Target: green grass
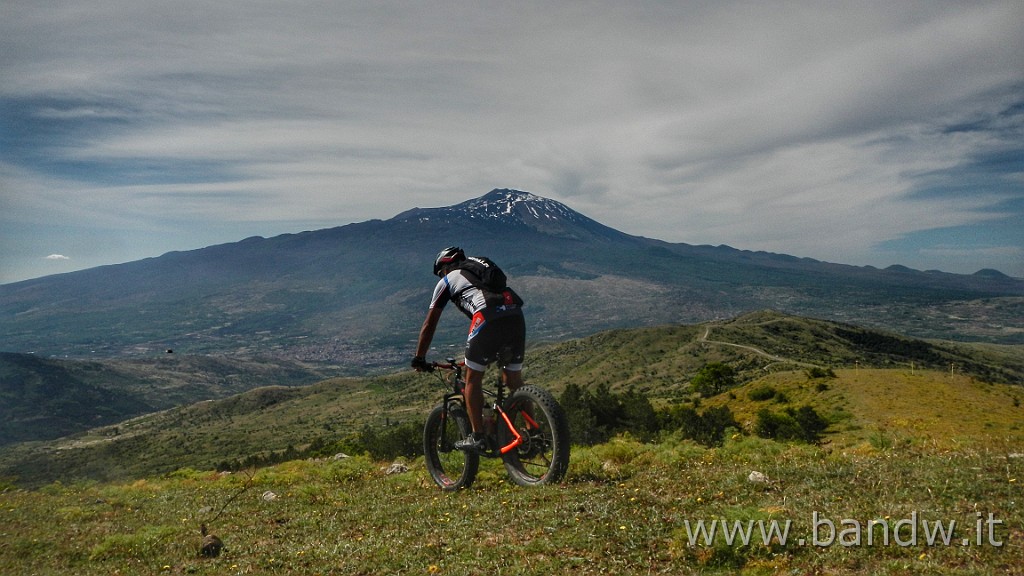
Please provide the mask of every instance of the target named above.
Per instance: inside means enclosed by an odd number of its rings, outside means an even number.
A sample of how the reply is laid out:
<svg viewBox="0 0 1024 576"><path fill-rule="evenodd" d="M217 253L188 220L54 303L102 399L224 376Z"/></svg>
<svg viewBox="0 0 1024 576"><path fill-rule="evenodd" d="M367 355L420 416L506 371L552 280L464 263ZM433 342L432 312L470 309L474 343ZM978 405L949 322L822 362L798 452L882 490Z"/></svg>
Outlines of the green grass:
<svg viewBox="0 0 1024 576"><path fill-rule="evenodd" d="M811 378L804 372L782 372L769 375L706 400L704 406L728 405L740 423L749 428L762 408L777 411L809 405L831 422L827 440L833 447L869 449L876 444L888 445L911 442L939 449L956 449L963 446L978 447L991 446L994 442L1017 446L1024 452L1024 389L1013 385L984 383L966 375L924 370L896 369L898 370L862 369L835 370L835 378Z"/></svg>
<svg viewBox="0 0 1024 576"><path fill-rule="evenodd" d="M948 451L910 447L866 453L778 443L738 435L720 448L707 449L682 440L643 445L625 438L588 449L577 448L564 484L527 490L509 485L499 464L489 461L473 489L448 495L434 487L418 459L405 474L386 476L381 463L358 457L336 461L297 461L259 470L253 476L184 470L158 478L119 484L52 484L35 491L9 490L0 494L0 572L7 574L536 574L777 574L1017 573L1024 564L1024 520L1019 483L1024 482L1024 459L993 448ZM910 519L955 521L961 526L951 546L918 546L831 546L797 545L798 537L813 543L813 513L835 520ZM728 545L723 538L690 546L685 524L704 519L792 521L788 544ZM219 558L199 558L201 522L224 540L225 550ZM974 542L977 512L996 517L995 535L1002 547ZM769 476L769 483L751 483L746 476L755 469Z"/></svg>

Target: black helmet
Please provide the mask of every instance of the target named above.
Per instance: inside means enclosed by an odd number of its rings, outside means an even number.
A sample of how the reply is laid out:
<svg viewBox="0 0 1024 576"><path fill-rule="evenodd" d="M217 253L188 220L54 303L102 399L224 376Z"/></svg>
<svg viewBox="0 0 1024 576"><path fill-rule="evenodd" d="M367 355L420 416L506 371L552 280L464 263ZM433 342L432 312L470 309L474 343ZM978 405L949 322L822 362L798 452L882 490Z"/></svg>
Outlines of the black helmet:
<svg viewBox="0 0 1024 576"><path fill-rule="evenodd" d="M443 268L451 264L465 260L465 253L461 248L452 246L444 249L436 257L433 269L434 275L439 276Z"/></svg>

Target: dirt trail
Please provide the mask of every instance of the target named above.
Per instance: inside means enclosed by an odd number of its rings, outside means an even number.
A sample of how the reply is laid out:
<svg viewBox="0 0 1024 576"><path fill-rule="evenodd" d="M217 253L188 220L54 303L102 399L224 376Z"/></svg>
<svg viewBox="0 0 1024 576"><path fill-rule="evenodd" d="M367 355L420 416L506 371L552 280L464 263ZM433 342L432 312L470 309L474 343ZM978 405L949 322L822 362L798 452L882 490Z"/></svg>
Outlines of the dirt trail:
<svg viewBox="0 0 1024 576"><path fill-rule="evenodd" d="M727 346L738 348L749 351L774 361L774 362L787 363L810 367L816 367L817 365L774 355L766 352L756 347L728 342L708 339L710 332L710 327L705 327L704 333L698 337L698 341L703 343ZM764 367L766 370L770 364Z"/></svg>

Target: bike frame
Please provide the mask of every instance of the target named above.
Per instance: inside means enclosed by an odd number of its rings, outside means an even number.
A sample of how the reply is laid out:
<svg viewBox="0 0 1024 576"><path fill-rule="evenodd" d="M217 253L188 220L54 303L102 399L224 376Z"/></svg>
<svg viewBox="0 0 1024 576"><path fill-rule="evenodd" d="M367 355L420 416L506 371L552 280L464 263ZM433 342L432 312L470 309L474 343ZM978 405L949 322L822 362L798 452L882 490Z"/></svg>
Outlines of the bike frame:
<svg viewBox="0 0 1024 576"><path fill-rule="evenodd" d="M491 407L494 412L499 415L512 436L512 441L505 445L498 448L497 453L486 452L482 455L494 457L506 454L520 446L524 440L502 407L505 400L506 387L499 373L497 380L497 392L482 388L484 396L493 400ZM433 362L432 367L441 370L450 374L450 381L440 374L437 376L443 381L451 384L453 390L444 396L442 419L446 422L448 418L449 405L453 401L457 402L465 409L465 401L464 392L465 382L462 376L464 364L449 357L446 363ZM524 411L523 416L528 425L535 428L539 425Z"/></svg>
<svg viewBox="0 0 1024 576"><path fill-rule="evenodd" d="M471 425L465 395L466 384L464 375L468 370L463 363L448 358L446 363L436 362L422 366L421 370L433 373L448 390L444 394L441 404L432 407L424 427L423 441L426 468L437 485L448 491L470 487L479 471L479 457L500 458L512 482L520 486L535 486L561 481L569 465L570 445L568 422L562 408L551 394L540 386L528 385L511 390L500 374L497 379L497 386L489 389L481 386L484 407L490 407L494 412L487 412L482 432L487 440L479 450L467 450L459 443L470 431Z"/></svg>

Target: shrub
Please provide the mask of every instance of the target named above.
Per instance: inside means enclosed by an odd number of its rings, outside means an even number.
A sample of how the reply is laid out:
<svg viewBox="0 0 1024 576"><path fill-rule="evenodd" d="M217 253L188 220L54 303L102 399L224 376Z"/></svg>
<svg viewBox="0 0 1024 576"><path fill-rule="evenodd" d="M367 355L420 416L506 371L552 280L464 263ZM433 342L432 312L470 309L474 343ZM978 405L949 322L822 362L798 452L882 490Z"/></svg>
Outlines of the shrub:
<svg viewBox="0 0 1024 576"><path fill-rule="evenodd" d="M658 430L656 414L648 398L643 394L631 389L621 394L612 392L606 383L602 383L591 393L574 384L569 385L558 400L569 420L570 434L574 443L581 445L593 445L605 442L617 434L627 433L646 441L651 439Z"/></svg>
<svg viewBox="0 0 1024 576"><path fill-rule="evenodd" d="M380 460L392 459L401 456L414 457L422 452L422 424L414 422L383 427L366 425L361 432L360 440L365 450L374 458Z"/></svg>
<svg viewBox="0 0 1024 576"><path fill-rule="evenodd" d="M731 410L726 406L710 408L701 413L690 407L680 406L672 409L663 414L661 418L661 428L666 431L678 431L683 438L690 439L706 446L720 446L724 439L727 428L740 428Z"/></svg>
<svg viewBox="0 0 1024 576"><path fill-rule="evenodd" d="M787 409L787 413L794 418L802 431L802 439L808 442L818 442L822 433L828 428L828 422L809 405L805 405L795 410L791 409Z"/></svg>
<svg viewBox="0 0 1024 576"><path fill-rule="evenodd" d="M829 378L835 378L836 376L834 372L831 368L825 368L816 366L809 369L805 372L808 378L812 379Z"/></svg>
<svg viewBox="0 0 1024 576"><path fill-rule="evenodd" d="M774 388L767 385L762 386L751 389L748 393L748 399L755 401L764 401L772 399L776 396L776 392Z"/></svg>
<svg viewBox="0 0 1024 576"><path fill-rule="evenodd" d="M789 414L773 412L765 408L758 412L755 424L755 433L760 437L778 440L790 440L800 438L802 435L799 425Z"/></svg>
<svg viewBox="0 0 1024 576"><path fill-rule="evenodd" d="M811 406L806 405L797 409L787 408L782 412L772 412L766 408L759 411L755 425L755 433L760 437L778 440L797 440L811 443L819 441L821 435L828 426L828 422L815 411Z"/></svg>

